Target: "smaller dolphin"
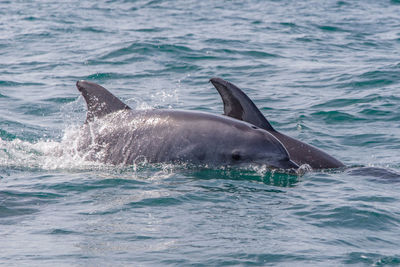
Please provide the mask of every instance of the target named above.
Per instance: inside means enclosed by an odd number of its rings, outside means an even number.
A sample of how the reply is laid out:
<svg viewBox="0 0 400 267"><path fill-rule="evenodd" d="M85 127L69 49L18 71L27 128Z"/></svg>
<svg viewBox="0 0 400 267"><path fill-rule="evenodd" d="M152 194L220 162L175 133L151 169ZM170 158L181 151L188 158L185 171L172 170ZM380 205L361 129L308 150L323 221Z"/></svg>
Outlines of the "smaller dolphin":
<svg viewBox="0 0 400 267"><path fill-rule="evenodd" d="M316 147L309 145L286 135L275 130L261 112L247 95L243 91L233 84L218 77L210 79L210 81L215 87L222 98L224 106L224 115L250 123L267 131L279 140L284 145L288 152L291 159L299 165L306 164L310 165L314 169L338 168L346 166L344 164Z"/></svg>
<svg viewBox="0 0 400 267"><path fill-rule="evenodd" d="M86 101L88 110L86 121L81 130L79 140L78 150L88 159L106 163L131 165L139 160L154 163L188 163L212 166L254 164L261 164L269 167L283 169L295 169L299 166L291 160L286 149L279 140L270 133L249 123L226 116L212 114L201 112L174 110L133 110L100 85L86 81L78 81L76 85Z"/></svg>

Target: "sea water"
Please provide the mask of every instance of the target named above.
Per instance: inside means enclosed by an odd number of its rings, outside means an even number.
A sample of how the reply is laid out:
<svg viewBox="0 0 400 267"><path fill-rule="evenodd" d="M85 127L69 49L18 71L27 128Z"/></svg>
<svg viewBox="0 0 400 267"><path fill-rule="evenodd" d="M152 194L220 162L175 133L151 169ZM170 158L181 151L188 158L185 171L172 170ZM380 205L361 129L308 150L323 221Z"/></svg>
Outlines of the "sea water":
<svg viewBox="0 0 400 267"><path fill-rule="evenodd" d="M131 1L127 0L93 1L0 1L0 264L7 266L199 266L266 265L277 266L400 265L400 1L373 1L292 1L288 0L262 1ZM141 164L130 166L112 166L84 160L74 152L76 133L85 119L86 106L75 86L76 80L85 79L101 84L133 108L176 108L221 114L223 109L221 98L208 80L215 76L228 80L244 90L277 130L324 150L346 164L346 170L313 171L300 175L273 172L264 167L240 169L230 167L206 168L181 165Z"/></svg>

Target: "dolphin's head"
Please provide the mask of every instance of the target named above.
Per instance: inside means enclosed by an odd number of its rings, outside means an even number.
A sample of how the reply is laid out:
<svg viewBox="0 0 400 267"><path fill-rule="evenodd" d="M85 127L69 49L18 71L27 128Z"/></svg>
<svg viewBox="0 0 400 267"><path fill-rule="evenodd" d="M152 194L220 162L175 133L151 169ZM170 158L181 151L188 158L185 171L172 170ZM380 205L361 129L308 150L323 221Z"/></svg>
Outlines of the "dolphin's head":
<svg viewBox="0 0 400 267"><path fill-rule="evenodd" d="M280 141L268 132L264 130L260 129L252 129L246 134L247 138L244 141L244 145L245 146L241 145L235 148L231 152L231 156L233 164L241 164L241 162L247 162L249 163L265 165L272 168L281 169L296 169L299 167L296 163L291 160L287 151Z"/></svg>
<svg viewBox="0 0 400 267"><path fill-rule="evenodd" d="M270 133L251 124L241 121L235 120L230 123L234 128L225 135L225 139L220 141L219 151L223 153L219 155L224 158L224 161L231 165L254 164L266 165L271 168L282 169L297 169L299 166L291 160L286 149L280 141Z"/></svg>

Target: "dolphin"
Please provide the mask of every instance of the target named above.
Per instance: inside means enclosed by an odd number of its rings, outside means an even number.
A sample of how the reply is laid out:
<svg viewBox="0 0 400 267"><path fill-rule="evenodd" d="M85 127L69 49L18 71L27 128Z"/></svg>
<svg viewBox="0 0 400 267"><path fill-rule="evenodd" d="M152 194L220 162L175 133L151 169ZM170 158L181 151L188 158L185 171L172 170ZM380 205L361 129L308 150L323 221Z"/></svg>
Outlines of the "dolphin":
<svg viewBox="0 0 400 267"><path fill-rule="evenodd" d="M243 91L233 84L220 78L216 77L209 80L219 93L222 98L224 106L224 115L243 121L250 123L268 132L278 139L283 144L287 150L291 159L298 165L308 164L310 166L314 169L339 168L346 166L343 163L319 149L313 146L300 141L286 135L275 130L261 112L247 95Z"/></svg>
<svg viewBox="0 0 400 267"><path fill-rule="evenodd" d="M87 159L117 165L130 165L143 161L151 163L185 163L209 166L229 166L259 164L278 169L297 169L298 165L291 160L287 151L280 141L269 132L250 123L226 116L202 112L166 109L134 110L124 103L103 87L95 83L86 81L78 81L76 85L86 102L88 111L87 112L86 121L81 128L78 138L78 145L77 150Z"/></svg>

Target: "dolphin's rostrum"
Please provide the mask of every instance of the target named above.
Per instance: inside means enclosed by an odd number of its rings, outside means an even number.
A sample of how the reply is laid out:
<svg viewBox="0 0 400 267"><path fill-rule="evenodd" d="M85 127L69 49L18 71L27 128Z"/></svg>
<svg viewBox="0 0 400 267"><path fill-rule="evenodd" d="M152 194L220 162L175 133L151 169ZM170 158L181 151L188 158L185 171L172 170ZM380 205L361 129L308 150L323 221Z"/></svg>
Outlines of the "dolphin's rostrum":
<svg viewBox="0 0 400 267"><path fill-rule="evenodd" d="M84 153L89 159L113 164L133 164L139 160L156 163L185 163L200 164L210 166L221 166L251 164L261 164L269 167L283 169L295 169L299 166L290 159L288 152L282 143L273 134L251 123L227 116L191 111L154 109L148 110L133 110L100 85L86 81L77 81L77 88L82 94L87 104L88 109L86 122L82 127L81 135L78 150Z"/></svg>

